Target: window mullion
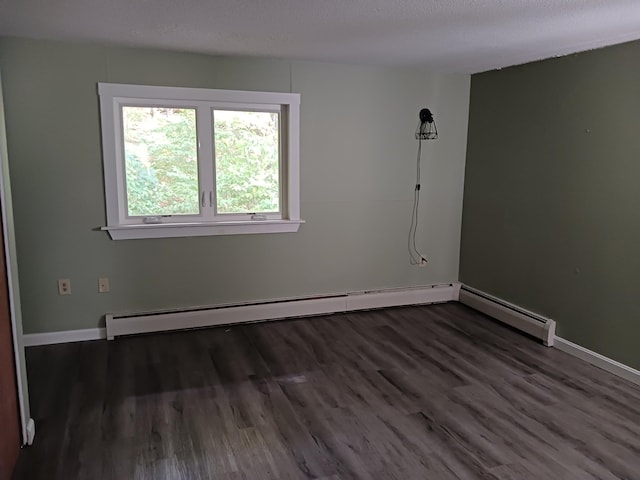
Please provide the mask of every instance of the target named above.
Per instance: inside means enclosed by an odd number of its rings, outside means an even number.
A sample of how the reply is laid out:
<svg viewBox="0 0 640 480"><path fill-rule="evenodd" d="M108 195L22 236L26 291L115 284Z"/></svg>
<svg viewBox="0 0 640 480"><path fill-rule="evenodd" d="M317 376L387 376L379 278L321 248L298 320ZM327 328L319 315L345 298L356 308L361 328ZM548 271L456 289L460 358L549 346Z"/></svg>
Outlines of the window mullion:
<svg viewBox="0 0 640 480"><path fill-rule="evenodd" d="M214 182L214 160L211 107L209 103L203 103L197 104L197 124L198 146L198 166L200 193L199 191L200 210L202 219L212 221L214 218L215 193Z"/></svg>

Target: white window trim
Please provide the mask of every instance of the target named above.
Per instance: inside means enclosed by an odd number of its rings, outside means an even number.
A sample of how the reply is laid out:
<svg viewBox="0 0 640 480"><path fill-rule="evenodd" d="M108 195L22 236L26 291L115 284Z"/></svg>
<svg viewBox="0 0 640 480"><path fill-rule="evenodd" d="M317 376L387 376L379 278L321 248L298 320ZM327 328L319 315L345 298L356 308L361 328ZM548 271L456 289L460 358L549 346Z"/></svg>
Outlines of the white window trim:
<svg viewBox="0 0 640 480"><path fill-rule="evenodd" d="M113 240L216 235L277 233L296 232L304 221L300 219L299 146L300 94L290 93L203 89L199 88L167 87L120 84L98 83L100 101L105 192L108 225L100 229L108 231ZM185 216L184 222L177 222L175 217L160 218L161 223L134 223L126 217L126 194L122 158L118 152L121 146L120 127L120 107L134 102L178 102L196 104L200 102L228 103L230 107L263 106L267 109L279 106L286 110L287 128L282 131L286 142L286 153L283 157L283 168L281 206L283 218L276 219L260 217L245 220L237 219L194 221L194 216Z"/></svg>

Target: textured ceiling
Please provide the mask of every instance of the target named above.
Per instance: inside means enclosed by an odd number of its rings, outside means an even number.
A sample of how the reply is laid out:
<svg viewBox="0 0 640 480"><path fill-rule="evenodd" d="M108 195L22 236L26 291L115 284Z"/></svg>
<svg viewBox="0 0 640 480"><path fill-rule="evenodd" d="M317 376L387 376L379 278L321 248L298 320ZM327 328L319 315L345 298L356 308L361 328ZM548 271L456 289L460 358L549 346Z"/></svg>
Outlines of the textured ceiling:
<svg viewBox="0 0 640 480"><path fill-rule="evenodd" d="M235 0L0 0L0 35L52 39L86 41L118 45L153 47L206 53L263 56L369 64L422 67L438 71L473 73L604 46L640 38L640 0Z"/></svg>

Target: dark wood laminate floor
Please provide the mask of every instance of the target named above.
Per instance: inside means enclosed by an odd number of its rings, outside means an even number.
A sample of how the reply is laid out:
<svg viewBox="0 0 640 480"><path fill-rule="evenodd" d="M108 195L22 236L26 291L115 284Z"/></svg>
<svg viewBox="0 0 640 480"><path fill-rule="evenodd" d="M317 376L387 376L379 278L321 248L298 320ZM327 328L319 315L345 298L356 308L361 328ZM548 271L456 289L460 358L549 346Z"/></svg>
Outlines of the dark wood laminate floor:
<svg viewBox="0 0 640 480"><path fill-rule="evenodd" d="M640 388L510 330L457 303L340 315L102 341L28 348L27 355L33 413L38 429L35 444L22 452L15 479L325 479L519 479L640 479Z"/></svg>

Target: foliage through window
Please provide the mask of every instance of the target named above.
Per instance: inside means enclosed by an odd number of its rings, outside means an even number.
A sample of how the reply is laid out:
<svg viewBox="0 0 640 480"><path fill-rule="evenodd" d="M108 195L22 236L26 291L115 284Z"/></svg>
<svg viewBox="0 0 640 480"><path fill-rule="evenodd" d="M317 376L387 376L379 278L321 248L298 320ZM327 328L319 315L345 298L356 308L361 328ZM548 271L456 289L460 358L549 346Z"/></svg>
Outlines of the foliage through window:
<svg viewBox="0 0 640 480"><path fill-rule="evenodd" d="M215 110L213 114L214 118L214 145L216 172L217 208L218 213L278 212L280 208L279 189L279 114L272 112L256 112L221 110Z"/></svg>
<svg viewBox="0 0 640 480"><path fill-rule="evenodd" d="M198 177L196 120L195 109L124 106L122 109L126 176L127 208L128 217L182 214L199 214L198 195L199 190Z"/></svg>
<svg viewBox="0 0 640 480"><path fill-rule="evenodd" d="M113 238L136 238L243 233L263 233L296 231L299 225L299 94L251 92L110 84L99 84L103 135L103 151L108 230ZM261 222L262 227L256 227L256 221Z"/></svg>

